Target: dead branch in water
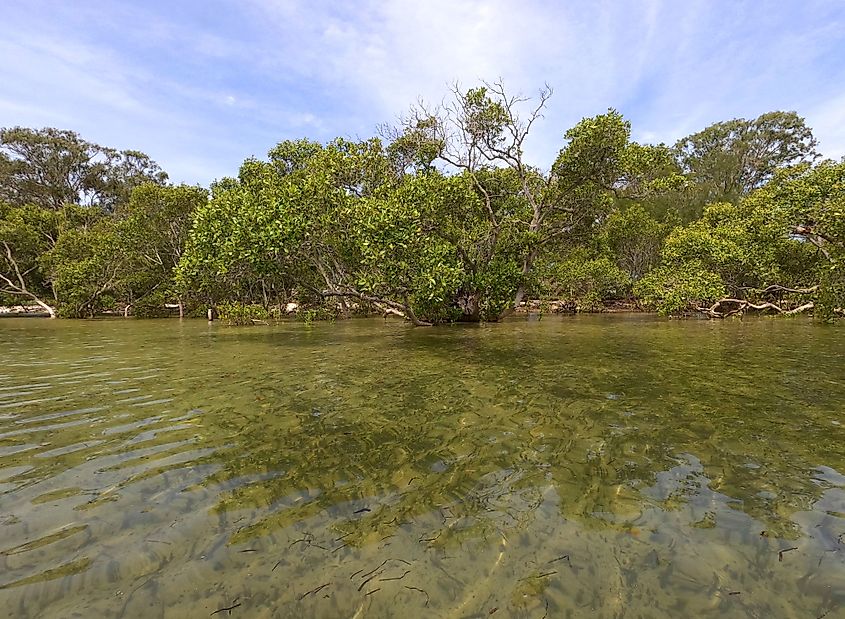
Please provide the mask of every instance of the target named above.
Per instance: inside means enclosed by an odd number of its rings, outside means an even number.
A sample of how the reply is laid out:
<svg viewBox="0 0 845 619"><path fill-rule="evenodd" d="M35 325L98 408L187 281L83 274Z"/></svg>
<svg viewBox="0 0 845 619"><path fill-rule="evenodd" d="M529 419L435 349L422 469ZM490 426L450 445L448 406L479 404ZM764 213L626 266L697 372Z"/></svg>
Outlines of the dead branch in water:
<svg viewBox="0 0 845 619"><path fill-rule="evenodd" d="M760 312L771 311L779 315L793 315L814 309L814 302L808 302L791 309L785 309L780 306L770 302L754 303L748 300L732 298L724 298L717 301L709 307L698 307L697 310L705 314L711 318L717 318L722 319L736 315L742 315L751 310L760 311Z"/></svg>

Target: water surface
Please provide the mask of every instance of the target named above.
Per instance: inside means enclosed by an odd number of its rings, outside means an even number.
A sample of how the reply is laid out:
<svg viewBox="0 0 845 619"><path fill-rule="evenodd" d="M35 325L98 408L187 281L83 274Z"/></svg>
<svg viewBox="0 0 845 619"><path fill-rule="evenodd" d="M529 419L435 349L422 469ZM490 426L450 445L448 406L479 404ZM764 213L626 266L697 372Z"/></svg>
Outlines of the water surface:
<svg viewBox="0 0 845 619"><path fill-rule="evenodd" d="M531 617L841 617L845 615L845 344L841 330L799 319L732 322L666 321L651 317L591 316L424 329L378 320L236 328L196 321L62 321L3 319L0 332L0 616L25 617Z"/></svg>

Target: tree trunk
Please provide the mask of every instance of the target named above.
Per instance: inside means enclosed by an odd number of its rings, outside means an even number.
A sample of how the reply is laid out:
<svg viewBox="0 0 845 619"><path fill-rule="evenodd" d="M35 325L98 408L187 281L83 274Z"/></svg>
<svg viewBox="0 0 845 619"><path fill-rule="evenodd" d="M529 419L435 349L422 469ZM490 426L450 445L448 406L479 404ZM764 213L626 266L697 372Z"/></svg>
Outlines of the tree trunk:
<svg viewBox="0 0 845 619"><path fill-rule="evenodd" d="M8 294L27 297L48 312L50 318L55 318L56 314L55 310L43 301L36 295L28 290L24 279L24 275L21 271L12 253L10 246L4 240L2 243L5 250L7 260L9 264L14 270L17 283L0 273L0 281L4 286L1 290Z"/></svg>
<svg viewBox="0 0 845 619"><path fill-rule="evenodd" d="M44 302L34 295L31 295L32 300L46 311L48 312L49 318L53 319L56 318L56 314L55 310Z"/></svg>
<svg viewBox="0 0 845 619"><path fill-rule="evenodd" d="M480 322L480 307L478 295L477 293L467 293L457 300L462 313L460 320L462 322Z"/></svg>

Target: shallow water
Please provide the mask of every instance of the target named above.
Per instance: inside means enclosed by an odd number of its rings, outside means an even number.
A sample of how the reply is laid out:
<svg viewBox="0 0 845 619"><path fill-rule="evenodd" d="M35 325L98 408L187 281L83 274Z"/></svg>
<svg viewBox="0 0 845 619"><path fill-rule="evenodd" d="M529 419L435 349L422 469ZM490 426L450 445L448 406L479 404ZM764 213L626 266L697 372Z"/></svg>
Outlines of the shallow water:
<svg viewBox="0 0 845 619"><path fill-rule="evenodd" d="M800 617L845 617L845 331L799 319L734 322L665 321L652 317L587 317L422 329L379 320L237 328L197 321L62 321L3 319L0 331L0 617L211 617L297 617Z"/></svg>

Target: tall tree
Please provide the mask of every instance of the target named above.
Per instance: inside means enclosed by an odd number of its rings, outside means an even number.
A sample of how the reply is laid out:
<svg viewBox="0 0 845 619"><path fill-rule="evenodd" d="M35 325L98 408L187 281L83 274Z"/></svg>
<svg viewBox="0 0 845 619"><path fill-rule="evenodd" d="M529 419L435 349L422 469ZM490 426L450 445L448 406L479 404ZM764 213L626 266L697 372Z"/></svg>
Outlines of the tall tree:
<svg viewBox="0 0 845 619"><path fill-rule="evenodd" d="M59 210L66 204L97 206L109 211L127 202L132 189L145 182L164 183L168 177L151 158L139 151L106 148L84 140L75 132L51 128L37 129L15 127L0 129L0 199L14 205L33 204L52 210Z"/></svg>
<svg viewBox="0 0 845 619"><path fill-rule="evenodd" d="M478 243L478 264L494 263L502 231L509 230L519 235L518 277L512 280L513 296L504 314L516 307L525 297L536 261L543 253L582 240L612 210L614 194L627 195L648 193L665 181L665 175L654 171L672 168L669 153L666 148L642 146L630 142L630 124L615 110L583 120L564 135L566 143L547 173L529 164L525 160L525 146L531 131L540 118L552 93L549 87L541 88L535 101L508 93L500 80L464 92L455 86L452 100L441 108L431 110L418 105L405 120L403 130L397 131L394 145L399 143L403 161L425 167L432 157L463 173L472 180L487 214L486 235ZM491 190L486 183L491 169L509 168L515 182L502 194L500 185Z"/></svg>
<svg viewBox="0 0 845 619"><path fill-rule="evenodd" d="M679 140L674 147L678 164L689 181L686 220L699 216L704 205L715 202L735 202L768 182L779 169L805 162L812 162L818 157L816 140L804 119L793 112L776 111L763 114L754 120L738 119L716 123L699 132Z"/></svg>

